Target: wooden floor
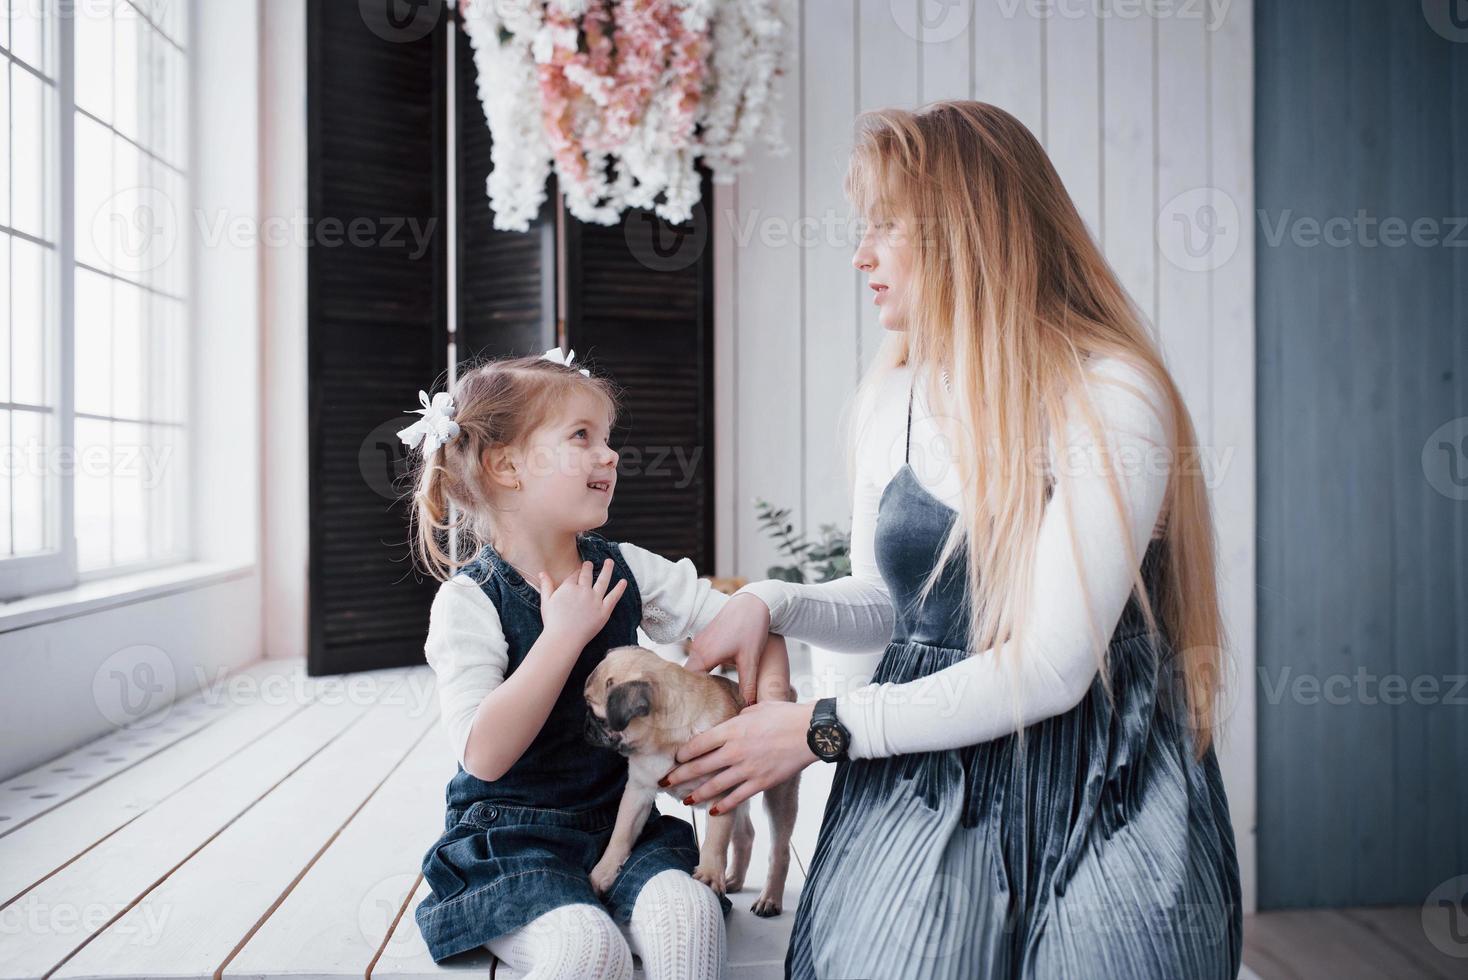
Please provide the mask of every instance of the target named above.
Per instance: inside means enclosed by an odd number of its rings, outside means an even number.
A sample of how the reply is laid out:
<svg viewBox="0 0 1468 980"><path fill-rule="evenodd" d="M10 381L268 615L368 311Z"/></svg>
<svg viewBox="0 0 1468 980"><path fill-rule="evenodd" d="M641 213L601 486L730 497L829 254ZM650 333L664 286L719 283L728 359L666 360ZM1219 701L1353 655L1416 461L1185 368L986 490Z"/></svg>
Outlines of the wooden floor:
<svg viewBox="0 0 1468 980"><path fill-rule="evenodd" d="M171 707L0 785L0 978L167 977L416 978L458 973L488 977L495 965L489 952L465 954L439 966L428 956L412 912L428 891L419 870L422 857L442 829L444 786L457 768L438 726L433 673L427 666L319 679L306 677L302 661L263 661ZM830 774L813 772L783 915L765 921L747 911L763 880L763 853L758 853L728 922L732 977L779 977L793 914ZM679 803L662 796L660 809L689 815ZM755 813L756 829L764 836L762 813ZM514 975L501 963L495 977Z"/></svg>
<svg viewBox="0 0 1468 980"><path fill-rule="evenodd" d="M1468 979L1468 941L1458 941L1455 958L1430 943L1424 930L1421 907L1336 908L1262 912L1245 918L1245 962L1261 980L1406 980L1418 978Z"/></svg>
<svg viewBox="0 0 1468 980"><path fill-rule="evenodd" d="M413 920L413 910L428 892L419 870L422 857L442 828L444 785L456 768L438 725L432 670L422 667L318 679L306 678L302 661L263 661L159 712L0 785L0 978L439 977L452 973L509 979L514 973L483 950L434 965ZM1465 977L1468 961L1436 952L1424 938L1416 908L1268 913L1246 919L1246 978ZM768 921L747 911L763 878L763 814L754 814L761 836L747 885L728 922L732 978L780 977L795 906L829 786L831 766L806 769L785 913ZM663 812L686 811L664 796Z"/></svg>

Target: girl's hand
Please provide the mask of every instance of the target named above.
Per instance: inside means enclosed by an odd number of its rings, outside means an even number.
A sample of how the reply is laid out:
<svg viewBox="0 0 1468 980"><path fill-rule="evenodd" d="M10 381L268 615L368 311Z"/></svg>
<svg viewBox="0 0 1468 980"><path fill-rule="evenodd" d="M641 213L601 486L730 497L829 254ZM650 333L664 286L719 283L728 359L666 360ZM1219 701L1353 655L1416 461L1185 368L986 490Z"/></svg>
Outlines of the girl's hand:
<svg viewBox="0 0 1468 980"><path fill-rule="evenodd" d="M540 594L543 631L563 638L579 652L602 629L626 588L627 580L622 578L609 592L607 587L615 567L613 560L608 558L593 583L593 562L584 561L580 571L569 576L558 587L554 587L551 577L543 571L539 574L538 590Z"/></svg>
<svg viewBox="0 0 1468 980"><path fill-rule="evenodd" d="M688 797L694 804L717 799L717 804L708 811L712 816L728 812L751 796L787 780L817 760L805 741L815 702L800 704L768 700L745 708L740 714L689 740L675 755L680 764L662 778L660 786L676 785L715 773Z"/></svg>
<svg viewBox="0 0 1468 980"><path fill-rule="evenodd" d="M757 701L780 701L793 702L797 700L797 696L791 685L789 658L784 637L778 634L768 634L760 655L757 682Z"/></svg>
<svg viewBox="0 0 1468 980"><path fill-rule="evenodd" d="M759 660L768 636L770 621L769 607L755 595L745 593L733 597L706 627L693 637L689 645L690 654L684 666L692 670L710 671L723 664L733 664L737 670L741 692L746 703L753 705L758 697L757 684Z"/></svg>

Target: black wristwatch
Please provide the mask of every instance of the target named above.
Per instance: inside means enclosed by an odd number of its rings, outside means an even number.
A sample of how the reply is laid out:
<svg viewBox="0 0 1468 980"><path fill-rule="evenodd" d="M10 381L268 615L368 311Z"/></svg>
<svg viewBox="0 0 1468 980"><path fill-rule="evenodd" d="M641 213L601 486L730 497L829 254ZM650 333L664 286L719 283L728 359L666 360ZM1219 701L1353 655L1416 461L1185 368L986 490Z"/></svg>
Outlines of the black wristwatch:
<svg viewBox="0 0 1468 980"><path fill-rule="evenodd" d="M826 762L846 761L850 740L849 730L838 720L835 697L819 699L815 704L807 734L807 745L816 756Z"/></svg>

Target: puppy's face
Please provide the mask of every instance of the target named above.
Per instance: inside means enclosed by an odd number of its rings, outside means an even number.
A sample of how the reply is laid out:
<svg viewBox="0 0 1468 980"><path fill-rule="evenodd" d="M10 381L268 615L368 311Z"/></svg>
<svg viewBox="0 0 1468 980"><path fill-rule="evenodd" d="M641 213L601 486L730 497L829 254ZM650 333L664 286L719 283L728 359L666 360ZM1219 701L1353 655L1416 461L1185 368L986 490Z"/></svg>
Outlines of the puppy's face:
<svg viewBox="0 0 1468 980"><path fill-rule="evenodd" d="M654 740L655 732L653 721L657 716L657 686L654 680L654 669L661 660L656 654L639 647L623 647L610 651L588 678L583 693L588 707L584 736L591 744L615 749L625 755L632 755Z"/></svg>

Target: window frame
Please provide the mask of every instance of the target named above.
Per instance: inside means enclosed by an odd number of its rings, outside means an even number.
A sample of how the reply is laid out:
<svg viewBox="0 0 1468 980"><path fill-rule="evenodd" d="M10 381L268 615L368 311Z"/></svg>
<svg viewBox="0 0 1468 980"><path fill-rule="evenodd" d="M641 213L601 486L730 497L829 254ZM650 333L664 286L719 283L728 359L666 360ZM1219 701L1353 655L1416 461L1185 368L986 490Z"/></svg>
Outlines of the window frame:
<svg viewBox="0 0 1468 980"><path fill-rule="evenodd" d="M196 545L189 520L178 525L185 545L179 554L79 571L75 507L75 473L78 463L75 430L76 195L75 122L79 110L75 97L75 17L84 15L75 8L87 0L42 0L48 23L47 42L55 74L53 79L16 58L7 46L0 55L11 70L29 71L52 89L52 119L47 136L47 161L55 160L56 185L46 204L55 229L56 292L47 297L54 305L54 322L46 324L56 342L48 382L56 395L52 443L42 455L48 468L46 492L59 506L53 525L57 547L40 553L0 557L0 603L29 599L91 583L194 562ZM188 256L181 312L189 344L198 342L193 330L195 302L192 287L192 259ZM196 488L197 461L188 453L181 479L185 497ZM140 18L161 35L163 31L139 0L114 0L134 8L129 16ZM191 10L181 43L186 70L191 63L191 36L195 19ZM185 173L180 215L188 216L194 191L192 175ZM191 412L185 411L180 429L185 445L192 434ZM187 220L180 229L177 248L192 249ZM194 384L186 372L185 405L194 404ZM183 136L186 151L193 145L191 125ZM35 241L35 236L8 229L15 237ZM192 105L184 106L184 120L192 119Z"/></svg>
<svg viewBox="0 0 1468 980"><path fill-rule="evenodd" d="M7 44L2 53L7 72L28 72L48 88L48 105L43 115L46 142L42 165L55 160L60 179L43 204L47 227L54 230L54 244L8 225L4 228L14 241L17 237L51 250L56 270L56 292L44 298L54 321L45 323L46 341L56 340L45 389L56 394L55 409L42 464L47 470L44 493L60 504L47 535L57 534L55 550L0 558L0 599L7 601L67 587L77 582L73 485L68 473L51 471L51 463L59 454L53 450L73 445L71 371L67 370L73 339L71 272L73 208L70 119L67 111L73 74L70 18L59 16L59 0L47 0L43 14L56 27L44 33L54 76L19 59ZM13 109L7 112L6 153L14 134ZM7 193L13 196L14 174L9 167ZM14 268L13 256L5 272L8 284ZM7 520L15 521L13 498ZM13 105L13 84L6 88ZM13 294L7 285L8 301Z"/></svg>

